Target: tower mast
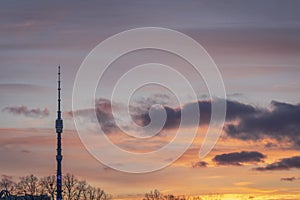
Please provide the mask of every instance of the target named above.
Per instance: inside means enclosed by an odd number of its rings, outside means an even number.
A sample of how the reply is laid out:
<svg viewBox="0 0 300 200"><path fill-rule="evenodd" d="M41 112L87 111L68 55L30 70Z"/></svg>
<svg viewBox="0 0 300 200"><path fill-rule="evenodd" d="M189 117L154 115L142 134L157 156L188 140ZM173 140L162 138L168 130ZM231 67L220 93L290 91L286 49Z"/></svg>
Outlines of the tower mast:
<svg viewBox="0 0 300 200"><path fill-rule="evenodd" d="M60 110L61 104L60 106L61 100L60 93L61 89L60 84L61 83L60 78L60 66L58 66L58 106L56 123L55 124L57 136L57 153L56 157L57 165L57 172L56 176L57 180L57 191L56 189L57 194L56 199L58 200L62 200L62 177L61 164L62 158L61 139L61 134L63 131L63 121L61 117L61 108Z"/></svg>

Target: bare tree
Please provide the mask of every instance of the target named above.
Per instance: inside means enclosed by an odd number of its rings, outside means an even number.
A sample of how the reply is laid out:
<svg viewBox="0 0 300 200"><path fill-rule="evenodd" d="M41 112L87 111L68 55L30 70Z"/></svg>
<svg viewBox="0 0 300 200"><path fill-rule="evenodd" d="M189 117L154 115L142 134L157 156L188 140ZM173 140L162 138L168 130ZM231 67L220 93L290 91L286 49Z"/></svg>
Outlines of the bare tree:
<svg viewBox="0 0 300 200"><path fill-rule="evenodd" d="M111 200L112 199L112 195L105 193L104 193L102 197L102 200Z"/></svg>
<svg viewBox="0 0 300 200"><path fill-rule="evenodd" d="M86 188L86 189L83 196L83 200L108 200L112 199L112 196L111 195L104 192L105 191L99 188L95 187L94 187L90 185L89 184Z"/></svg>
<svg viewBox="0 0 300 200"><path fill-rule="evenodd" d="M66 199L67 200L74 200L74 199L76 195L76 188L78 181L73 174L68 173L64 176L63 183L64 188L64 192Z"/></svg>
<svg viewBox="0 0 300 200"><path fill-rule="evenodd" d="M104 196L104 194L105 194L103 190L99 188L96 188L96 200L103 200Z"/></svg>
<svg viewBox="0 0 300 200"><path fill-rule="evenodd" d="M86 191L86 195L85 200L95 200L96 194L96 189L93 187L89 185L88 186Z"/></svg>
<svg viewBox="0 0 300 200"><path fill-rule="evenodd" d="M55 198L56 186L56 179L55 175L49 175L51 176L47 176L40 178L39 182L40 186L40 193L42 194L47 193L45 194L50 195L52 200L56 199Z"/></svg>
<svg viewBox="0 0 300 200"><path fill-rule="evenodd" d="M56 176L54 175L46 176L39 179L32 174L27 176L21 177L18 183L14 183L11 176L2 175L0 182L0 189L5 190L3 194L8 194L15 190L18 195L49 195L51 198L51 200L55 200L56 192ZM113 199L111 195L105 193L102 189L88 185L86 181L78 180L73 174L67 173L63 178L63 190L64 194L63 199L66 200L108 200Z"/></svg>
<svg viewBox="0 0 300 200"><path fill-rule="evenodd" d="M176 197L175 196L171 194L172 195L164 195L164 199L167 200L176 200Z"/></svg>
<svg viewBox="0 0 300 200"><path fill-rule="evenodd" d="M15 189L16 183L13 181L11 176L3 175L2 176L0 183L0 190L5 190L12 194L13 193Z"/></svg>
<svg viewBox="0 0 300 200"><path fill-rule="evenodd" d="M146 193L145 196L144 200L160 200L164 199L163 195L161 194L159 190L155 189L155 190L149 192L151 193Z"/></svg>
<svg viewBox="0 0 300 200"><path fill-rule="evenodd" d="M25 194L36 195L37 193L39 184L38 183L38 178L32 174L31 175L23 177L20 177L20 181L17 184L18 193L21 194Z"/></svg>
<svg viewBox="0 0 300 200"><path fill-rule="evenodd" d="M77 185L76 186L76 192L74 200L75 198L75 200L79 200L84 198L84 194L86 193L87 188L87 184L85 180L83 181L78 181Z"/></svg>
<svg viewBox="0 0 300 200"><path fill-rule="evenodd" d="M164 195L162 193L161 194L159 190L155 189L156 190L151 191L148 193L146 193L143 199L144 200L187 200L191 199L195 200L193 199L195 198L187 197L184 195L178 195L176 196L172 194ZM200 199L194 199L197 200L202 200Z"/></svg>

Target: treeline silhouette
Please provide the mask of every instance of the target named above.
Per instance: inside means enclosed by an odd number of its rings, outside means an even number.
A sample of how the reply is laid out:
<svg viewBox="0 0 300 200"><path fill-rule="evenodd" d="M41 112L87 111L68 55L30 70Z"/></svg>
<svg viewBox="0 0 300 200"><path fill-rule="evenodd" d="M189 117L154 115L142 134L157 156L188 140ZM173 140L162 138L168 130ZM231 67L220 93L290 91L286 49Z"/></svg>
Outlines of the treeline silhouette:
<svg viewBox="0 0 300 200"><path fill-rule="evenodd" d="M156 190L151 190L150 192L145 194L143 200L221 200L222 196L222 195L217 193L215 194L209 194L204 196L206 197L194 196L178 195L168 194L166 195L161 193L159 190L155 189Z"/></svg>
<svg viewBox="0 0 300 200"><path fill-rule="evenodd" d="M0 191L3 190L8 191L10 195L48 195L52 200L56 199L56 175L51 175L38 178L38 177L32 174L31 175L20 177L18 182L13 181L12 176L2 175L0 183ZM112 195L108 194L101 189L97 187L92 186L84 180L80 180L72 174L68 173L63 176L63 199L66 200L108 200L112 199Z"/></svg>
<svg viewBox="0 0 300 200"><path fill-rule="evenodd" d="M9 192L10 195L26 196L27 195L36 196L41 195L45 195L49 196L51 200L56 200L56 175L51 175L38 178L38 177L32 174L27 176L19 177L19 182L15 182L11 176L2 175L0 182L0 191L4 191ZM63 200L112 200L112 195L108 194L100 188L92 186L84 180L80 180L72 174L68 173L63 176ZM176 195L170 194L162 194L159 190L155 189L145 194L143 200L220 200L222 196L221 194L215 194L205 195L205 197L195 196Z"/></svg>

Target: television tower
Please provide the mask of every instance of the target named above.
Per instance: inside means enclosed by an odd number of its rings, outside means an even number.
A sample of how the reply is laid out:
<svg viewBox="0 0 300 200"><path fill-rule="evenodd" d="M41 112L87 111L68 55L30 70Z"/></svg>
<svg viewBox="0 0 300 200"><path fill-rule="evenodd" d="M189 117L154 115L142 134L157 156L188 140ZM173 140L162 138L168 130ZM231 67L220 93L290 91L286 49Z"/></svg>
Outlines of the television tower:
<svg viewBox="0 0 300 200"><path fill-rule="evenodd" d="M56 175L57 181L57 191L56 189L57 194L56 199L58 200L62 200L62 176L61 163L62 159L61 138L61 134L63 131L63 121L61 117L60 103L61 103L60 93L61 89L60 84L60 66L58 66L58 106L56 123L55 124L57 136L57 153L56 157L57 165L57 177Z"/></svg>

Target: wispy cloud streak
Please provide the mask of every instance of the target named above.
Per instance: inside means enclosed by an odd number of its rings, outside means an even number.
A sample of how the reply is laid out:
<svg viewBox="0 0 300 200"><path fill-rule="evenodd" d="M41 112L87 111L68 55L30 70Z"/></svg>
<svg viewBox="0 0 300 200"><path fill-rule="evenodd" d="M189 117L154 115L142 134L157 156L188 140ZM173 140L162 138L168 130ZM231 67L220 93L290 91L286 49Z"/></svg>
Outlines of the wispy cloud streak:
<svg viewBox="0 0 300 200"><path fill-rule="evenodd" d="M21 105L23 106L16 106L6 107L1 111L6 112L16 115L22 115L28 117L39 118L43 118L49 116L50 112L47 108L42 109L38 108L29 109L27 106Z"/></svg>

